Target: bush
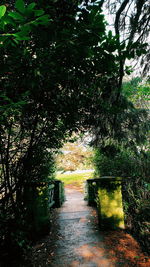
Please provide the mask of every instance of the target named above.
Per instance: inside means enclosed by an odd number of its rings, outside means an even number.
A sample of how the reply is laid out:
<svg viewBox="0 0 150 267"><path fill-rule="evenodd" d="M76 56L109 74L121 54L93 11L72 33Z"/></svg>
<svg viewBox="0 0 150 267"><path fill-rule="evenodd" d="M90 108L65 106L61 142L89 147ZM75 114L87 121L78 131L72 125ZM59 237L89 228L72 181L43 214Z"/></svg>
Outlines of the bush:
<svg viewBox="0 0 150 267"><path fill-rule="evenodd" d="M48 182L53 181L54 178L55 166L52 154L47 151L42 149L42 147L38 147L36 151L33 151L33 155L28 162L28 168L20 173L21 183L22 181L21 188L17 182L16 185L16 190L14 193L14 202L7 201L7 195L3 195L1 199L1 203L0 223L1 227L0 234L0 242L1 258L7 260L9 255L9 260L23 256L28 249L35 238L35 232L42 228L44 234L47 230L50 222L49 215L50 217L50 212L48 209L47 192L48 192L47 188ZM39 183L46 184L39 193L37 189ZM39 218L35 218L35 216L39 216Z"/></svg>
<svg viewBox="0 0 150 267"><path fill-rule="evenodd" d="M149 230L150 221L149 223L150 205L149 177L150 169L150 155L149 151L135 152L129 149L125 149L112 146L108 146L101 149L96 149L94 161L96 169L95 176L118 176L125 177L123 184L123 201L125 216L125 221L127 228L139 241L146 252L150 251L149 242L150 235Z"/></svg>
<svg viewBox="0 0 150 267"><path fill-rule="evenodd" d="M147 180L148 178L148 173L150 170L149 161L150 163L150 156L148 152L135 153L132 151L128 149L116 148L112 146L106 147L100 150L96 149L95 153L94 162L96 171L95 172L95 176L111 176L132 177L142 177L142 179Z"/></svg>
<svg viewBox="0 0 150 267"><path fill-rule="evenodd" d="M123 187L123 200L125 215L125 221L127 228L138 240L141 243L143 250L149 252L150 250L150 227L149 229L150 223L149 219L150 209L150 192L149 190L146 182L139 178L137 179L133 179L133 178L128 180L124 180Z"/></svg>

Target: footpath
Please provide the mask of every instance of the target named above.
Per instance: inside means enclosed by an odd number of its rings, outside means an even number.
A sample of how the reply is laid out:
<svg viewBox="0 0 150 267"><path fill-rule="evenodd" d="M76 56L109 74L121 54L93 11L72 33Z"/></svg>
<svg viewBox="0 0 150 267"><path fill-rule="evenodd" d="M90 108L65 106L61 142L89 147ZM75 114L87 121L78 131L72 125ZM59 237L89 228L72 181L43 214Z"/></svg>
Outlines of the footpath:
<svg viewBox="0 0 150 267"><path fill-rule="evenodd" d="M50 234L45 238L36 244L33 250L32 261L32 267L79 267L77 266L85 267L115 267L119 266L126 267L150 267L150 262L146 256L142 253L138 244L130 235L121 230L115 231L101 231L98 226L96 210L91 207L88 207L86 202L83 198L83 194L75 188L68 187L66 190L66 201L63 206L54 212L52 227Z"/></svg>

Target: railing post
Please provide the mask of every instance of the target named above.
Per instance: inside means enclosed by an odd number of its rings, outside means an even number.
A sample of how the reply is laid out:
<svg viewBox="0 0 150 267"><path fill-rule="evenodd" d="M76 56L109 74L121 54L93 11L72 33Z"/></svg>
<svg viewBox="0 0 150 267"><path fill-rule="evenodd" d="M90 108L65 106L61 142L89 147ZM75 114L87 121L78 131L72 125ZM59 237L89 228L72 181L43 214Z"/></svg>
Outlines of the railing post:
<svg viewBox="0 0 150 267"><path fill-rule="evenodd" d="M54 182L53 184L49 184L48 187L48 205L49 209L54 206L55 203L54 198L54 186L55 188Z"/></svg>
<svg viewBox="0 0 150 267"><path fill-rule="evenodd" d="M37 235L41 236L49 231L50 225L50 212L49 210L52 199L50 201L49 196L49 192L50 188L49 187L54 187L54 185L49 185L49 183L47 182L41 182L37 183L32 182L34 183L28 183L26 186L24 194L26 207L27 211L27 218L29 225L29 226L33 240ZM52 188L50 189L53 190Z"/></svg>
<svg viewBox="0 0 150 267"><path fill-rule="evenodd" d="M107 176L93 179L88 179L87 182L87 193L88 205L93 206L97 206L99 221L100 227L109 229L124 228L124 216L122 200L122 178L118 177L110 177Z"/></svg>
<svg viewBox="0 0 150 267"><path fill-rule="evenodd" d="M55 180L54 183L55 183L54 192L54 200L55 202L54 207L57 208L61 207L62 204L64 200L63 193L64 195L63 188L63 183L59 180Z"/></svg>
<svg viewBox="0 0 150 267"><path fill-rule="evenodd" d="M118 177L101 177L98 181L97 203L98 208L99 220L100 226L103 228L109 229L124 228L124 216L122 200L122 194L121 190L122 184L122 178Z"/></svg>
<svg viewBox="0 0 150 267"><path fill-rule="evenodd" d="M91 206L96 206L96 197L97 189L97 185L96 180L98 179L88 179L87 182L87 195L88 205Z"/></svg>

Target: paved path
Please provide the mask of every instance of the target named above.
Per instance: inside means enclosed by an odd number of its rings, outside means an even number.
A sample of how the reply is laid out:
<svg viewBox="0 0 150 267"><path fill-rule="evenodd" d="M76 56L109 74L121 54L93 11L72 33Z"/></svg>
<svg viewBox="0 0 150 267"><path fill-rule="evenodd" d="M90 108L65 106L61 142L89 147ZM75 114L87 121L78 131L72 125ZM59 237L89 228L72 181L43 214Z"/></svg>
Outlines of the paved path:
<svg viewBox="0 0 150 267"><path fill-rule="evenodd" d="M83 193L71 188L66 188L66 201L63 206L55 211L55 215L53 219L53 226L50 234L39 243L35 247L33 259L33 267L116 267L120 266L124 267L139 266L141 267L150 266L146 264L142 265L135 262L135 255L139 256L139 251L137 247L137 254L132 255L131 248L138 246L130 236L126 236L124 232L105 232L99 231L96 212L93 208L87 206L87 204L83 199ZM109 238L111 234L111 239Z"/></svg>
<svg viewBox="0 0 150 267"><path fill-rule="evenodd" d="M109 261L107 261L105 256L102 252L104 250L103 246L102 237L98 233L98 229L95 211L90 207L88 207L86 202L83 199L83 194L78 191L71 189L66 189L67 200L64 205L59 211L58 221L60 234L60 238L56 242L57 246L52 261L51 266L59 266L63 267L72 266L72 267L79 266L91 267L100 266L112 266ZM98 252L97 245L102 250L101 253Z"/></svg>

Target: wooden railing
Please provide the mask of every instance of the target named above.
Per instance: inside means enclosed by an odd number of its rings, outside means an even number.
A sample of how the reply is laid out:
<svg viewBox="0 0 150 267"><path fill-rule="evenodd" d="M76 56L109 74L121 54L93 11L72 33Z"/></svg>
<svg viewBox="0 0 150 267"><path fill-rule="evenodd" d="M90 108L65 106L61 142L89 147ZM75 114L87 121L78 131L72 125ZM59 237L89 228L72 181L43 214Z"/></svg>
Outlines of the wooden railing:
<svg viewBox="0 0 150 267"><path fill-rule="evenodd" d="M50 223L51 212L50 208L57 208L61 206L63 202L62 194L63 192L63 184L61 181L55 180L54 181L48 182L33 183L27 184L24 193L25 202L27 213L27 218L31 228L31 232L33 236L33 238L37 236L37 235L41 235L46 233L49 231Z"/></svg>
<svg viewBox="0 0 150 267"><path fill-rule="evenodd" d="M54 195L55 185L53 184L49 184L48 189L48 206L49 208L53 207L55 203L54 199Z"/></svg>
<svg viewBox="0 0 150 267"><path fill-rule="evenodd" d="M51 208L56 208L60 207L63 203L65 199L64 194L64 186L62 182L58 180L55 180L53 184L49 184L48 187L48 207Z"/></svg>

